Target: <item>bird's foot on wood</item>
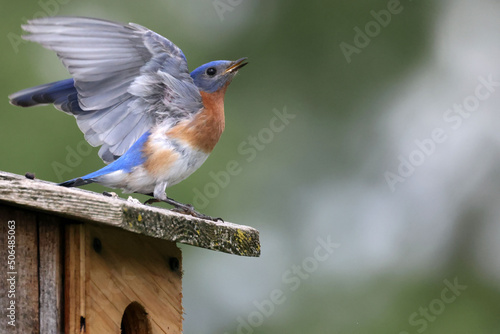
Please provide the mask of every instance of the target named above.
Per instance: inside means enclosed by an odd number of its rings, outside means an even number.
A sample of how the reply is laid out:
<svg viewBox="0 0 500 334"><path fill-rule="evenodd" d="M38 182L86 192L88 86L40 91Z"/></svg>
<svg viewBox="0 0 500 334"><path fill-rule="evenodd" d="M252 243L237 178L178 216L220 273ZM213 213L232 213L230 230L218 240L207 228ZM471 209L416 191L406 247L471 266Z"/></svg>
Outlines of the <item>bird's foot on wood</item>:
<svg viewBox="0 0 500 334"><path fill-rule="evenodd" d="M177 206L170 210L172 211L189 215L199 218L208 220L224 222L222 218L219 217L215 218L196 211L193 206L189 204L186 204L182 206Z"/></svg>
<svg viewBox="0 0 500 334"><path fill-rule="evenodd" d="M157 199L153 197L154 198L151 198L145 201L144 204L145 205L149 205L153 203L159 202L161 201Z"/></svg>
<svg viewBox="0 0 500 334"><path fill-rule="evenodd" d="M196 211L192 205L188 204L184 204L167 197L167 200L161 200L153 197L144 202L144 204L150 204L158 202L165 202L175 207L171 211L184 214L190 215L194 217L208 220L225 222L222 218L219 217L215 218L201 213Z"/></svg>

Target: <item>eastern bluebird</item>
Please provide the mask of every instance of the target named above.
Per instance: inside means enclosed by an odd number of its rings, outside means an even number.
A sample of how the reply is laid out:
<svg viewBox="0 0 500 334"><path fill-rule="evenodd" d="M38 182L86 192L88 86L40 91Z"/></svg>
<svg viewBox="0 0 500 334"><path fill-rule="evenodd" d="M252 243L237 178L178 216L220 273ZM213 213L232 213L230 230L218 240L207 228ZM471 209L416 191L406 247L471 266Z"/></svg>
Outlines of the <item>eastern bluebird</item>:
<svg viewBox="0 0 500 334"><path fill-rule="evenodd" d="M28 21L22 28L31 34L23 37L56 52L73 78L22 90L9 96L11 104L26 107L50 103L60 110L74 116L87 141L93 146L101 146L98 154L108 165L90 174L61 183L64 187L75 187L95 182L113 188L120 188L127 193L138 193L154 196L145 203L162 201L174 206L179 211L203 218L212 218L195 211L191 205L183 204L167 197L165 189L185 179L201 166L216 145L224 129L224 96L228 86L239 69L247 64L245 57L235 61L222 60L209 62L189 73L186 59L182 51L169 40L146 28L132 23L126 25L98 19L73 17L48 17Z"/></svg>

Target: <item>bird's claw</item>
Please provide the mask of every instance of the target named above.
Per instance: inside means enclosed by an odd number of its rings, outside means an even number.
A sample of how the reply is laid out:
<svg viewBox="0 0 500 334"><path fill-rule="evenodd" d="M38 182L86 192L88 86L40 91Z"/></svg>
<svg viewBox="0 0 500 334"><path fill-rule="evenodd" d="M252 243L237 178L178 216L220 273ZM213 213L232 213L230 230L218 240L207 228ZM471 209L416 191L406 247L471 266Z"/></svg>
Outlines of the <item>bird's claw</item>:
<svg viewBox="0 0 500 334"><path fill-rule="evenodd" d="M215 218L201 213L196 211L192 205L188 204L184 205L186 206L178 206L170 210L172 211L184 214L190 215L194 217L207 220L216 221L220 220L224 222L221 218Z"/></svg>
<svg viewBox="0 0 500 334"><path fill-rule="evenodd" d="M151 198L145 201L144 204L145 205L149 205L153 203L159 202L159 200L153 197L154 198Z"/></svg>
<svg viewBox="0 0 500 334"><path fill-rule="evenodd" d="M219 217L216 218L197 212L191 204L183 204L175 201L169 198L166 200L160 200L153 197L144 202L145 205L163 201L175 207L171 211L183 214L190 215L197 218L208 220L215 221L215 222L220 221L224 223L223 219Z"/></svg>

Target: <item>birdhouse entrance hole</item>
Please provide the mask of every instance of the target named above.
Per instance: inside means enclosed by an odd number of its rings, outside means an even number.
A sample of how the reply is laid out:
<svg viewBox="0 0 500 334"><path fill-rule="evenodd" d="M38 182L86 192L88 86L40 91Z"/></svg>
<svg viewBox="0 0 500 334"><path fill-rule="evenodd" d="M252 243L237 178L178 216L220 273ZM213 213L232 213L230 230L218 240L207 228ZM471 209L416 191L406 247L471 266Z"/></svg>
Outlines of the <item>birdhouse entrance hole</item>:
<svg viewBox="0 0 500 334"><path fill-rule="evenodd" d="M121 334L151 334L151 327L147 312L143 306L137 302L133 302L128 305L124 312L122 319L121 326Z"/></svg>

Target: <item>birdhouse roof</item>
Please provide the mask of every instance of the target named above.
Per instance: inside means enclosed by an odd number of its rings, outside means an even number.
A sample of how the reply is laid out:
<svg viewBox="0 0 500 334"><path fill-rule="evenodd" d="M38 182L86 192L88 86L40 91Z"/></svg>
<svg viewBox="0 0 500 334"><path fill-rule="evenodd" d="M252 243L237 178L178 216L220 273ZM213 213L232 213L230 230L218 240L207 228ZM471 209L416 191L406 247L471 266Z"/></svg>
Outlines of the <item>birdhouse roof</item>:
<svg viewBox="0 0 500 334"><path fill-rule="evenodd" d="M244 256L260 256L259 232L253 228L228 222L205 220L174 212L170 210L141 204L119 198L105 196L101 194L77 188L66 188L50 182L28 179L23 176L0 171L0 201L76 220L100 225L111 226L132 232L165 240L232 254Z"/></svg>

